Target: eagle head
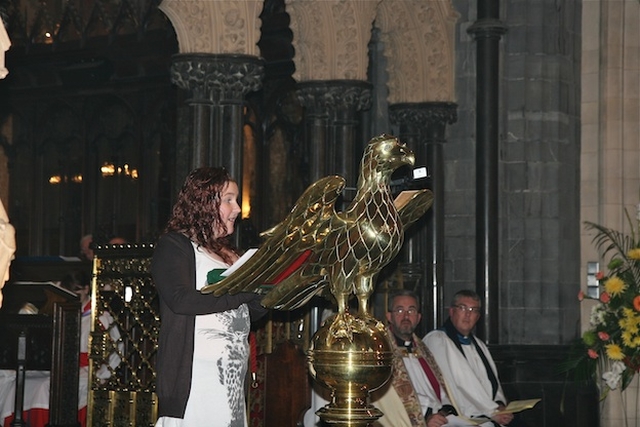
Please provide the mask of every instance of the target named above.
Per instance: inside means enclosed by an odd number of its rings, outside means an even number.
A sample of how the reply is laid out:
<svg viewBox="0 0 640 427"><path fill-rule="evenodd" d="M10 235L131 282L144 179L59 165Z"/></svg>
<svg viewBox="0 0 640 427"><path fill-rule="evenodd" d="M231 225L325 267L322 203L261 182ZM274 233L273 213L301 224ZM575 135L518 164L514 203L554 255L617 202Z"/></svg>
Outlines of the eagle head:
<svg viewBox="0 0 640 427"><path fill-rule="evenodd" d="M413 166L415 162L415 157L412 151L403 143L399 141L396 137L385 134L382 134L370 140L362 159L362 165L361 170L365 176L372 174L389 174L400 167L406 165Z"/></svg>

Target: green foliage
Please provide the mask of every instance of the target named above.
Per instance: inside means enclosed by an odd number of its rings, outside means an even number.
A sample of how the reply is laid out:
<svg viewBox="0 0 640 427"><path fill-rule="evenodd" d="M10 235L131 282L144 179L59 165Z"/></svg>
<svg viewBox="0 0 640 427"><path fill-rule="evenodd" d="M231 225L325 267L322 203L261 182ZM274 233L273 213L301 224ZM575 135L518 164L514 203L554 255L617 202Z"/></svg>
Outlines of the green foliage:
<svg viewBox="0 0 640 427"><path fill-rule="evenodd" d="M636 232L628 212L624 211L630 226L630 232L626 234L591 222L584 223L587 229L595 232L593 242L604 258L608 258L607 268L609 273L598 272L597 276L601 289L597 303L592 309L590 316L590 327L574 345L567 362L562 368L577 381L594 380L599 384L601 379L605 382L601 398L606 397L608 390L619 387L624 391L640 368L640 245L636 238ZM584 294L581 290L579 299L597 299Z"/></svg>

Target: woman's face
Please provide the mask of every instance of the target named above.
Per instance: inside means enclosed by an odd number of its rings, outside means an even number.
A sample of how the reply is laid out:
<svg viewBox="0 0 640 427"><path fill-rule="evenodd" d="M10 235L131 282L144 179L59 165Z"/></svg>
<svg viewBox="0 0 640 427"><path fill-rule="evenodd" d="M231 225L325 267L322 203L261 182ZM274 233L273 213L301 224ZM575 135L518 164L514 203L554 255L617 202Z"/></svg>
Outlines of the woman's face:
<svg viewBox="0 0 640 427"><path fill-rule="evenodd" d="M223 188L221 192L221 197L219 211L220 217L225 231L223 234L215 237L223 237L231 234L234 230L234 224L241 211L241 209L237 201L239 194L238 185L234 182L228 182Z"/></svg>

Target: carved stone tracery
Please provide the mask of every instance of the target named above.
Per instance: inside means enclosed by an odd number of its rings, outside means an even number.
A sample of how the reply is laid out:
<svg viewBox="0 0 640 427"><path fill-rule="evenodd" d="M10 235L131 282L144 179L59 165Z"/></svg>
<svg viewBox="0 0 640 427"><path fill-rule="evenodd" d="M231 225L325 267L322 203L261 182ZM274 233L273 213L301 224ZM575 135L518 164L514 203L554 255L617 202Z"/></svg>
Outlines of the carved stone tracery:
<svg viewBox="0 0 640 427"><path fill-rule="evenodd" d="M454 55L455 29L455 22L458 16L449 1L426 2L417 0L384 0L380 5L375 24L381 29L381 38L385 45L384 54L387 58L389 78L389 103L436 101L451 101L455 100L454 81L455 59Z"/></svg>
<svg viewBox="0 0 640 427"><path fill-rule="evenodd" d="M298 81L350 79L367 81L368 52L367 48L371 35L371 27L374 21L381 30L381 37L385 44L384 55L388 58L389 88L389 102L454 101L454 41L455 22L458 17L450 1L427 2L416 0L346 1L342 0L322 1L286 0L287 10L291 18L290 26L294 34L293 43L296 53L295 57L296 71L293 77Z"/></svg>
<svg viewBox="0 0 640 427"><path fill-rule="evenodd" d="M348 1L344 0L324 1L286 0L287 11L291 18L290 27L294 34L293 43L296 53L294 60L296 64L296 70L293 76L297 81L346 79L367 81L367 68L368 64L367 49L378 1Z"/></svg>
<svg viewBox="0 0 640 427"><path fill-rule="evenodd" d="M174 26L177 36L181 53L215 53L259 55L257 43L260 37L260 21L259 16L263 6L263 1L195 1L163 0L159 7L161 11L165 13Z"/></svg>

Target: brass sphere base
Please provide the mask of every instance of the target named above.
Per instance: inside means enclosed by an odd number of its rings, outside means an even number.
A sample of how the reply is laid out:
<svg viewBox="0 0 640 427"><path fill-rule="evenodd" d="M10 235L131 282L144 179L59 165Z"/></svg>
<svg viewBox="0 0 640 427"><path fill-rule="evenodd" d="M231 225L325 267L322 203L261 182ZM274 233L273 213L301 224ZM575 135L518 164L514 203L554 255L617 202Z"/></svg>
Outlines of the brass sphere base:
<svg viewBox="0 0 640 427"><path fill-rule="evenodd" d="M357 317L346 312L337 314L326 321L313 337L308 355L310 371L315 380L331 391L332 401L315 413L326 423L334 426L356 427L368 427L383 414L369 403L369 393L385 384L391 376L393 353L383 324L370 316Z"/></svg>

